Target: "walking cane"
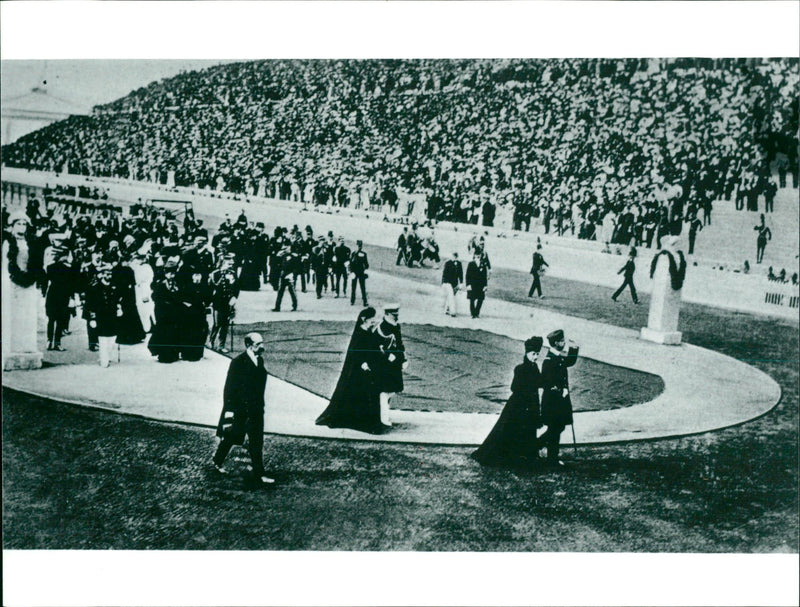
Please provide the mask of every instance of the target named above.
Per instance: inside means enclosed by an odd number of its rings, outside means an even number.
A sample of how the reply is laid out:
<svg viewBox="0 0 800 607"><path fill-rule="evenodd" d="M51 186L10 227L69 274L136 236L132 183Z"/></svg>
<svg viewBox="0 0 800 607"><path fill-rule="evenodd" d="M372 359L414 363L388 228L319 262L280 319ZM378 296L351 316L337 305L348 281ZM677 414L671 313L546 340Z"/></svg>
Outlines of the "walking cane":
<svg viewBox="0 0 800 607"><path fill-rule="evenodd" d="M577 457L577 446L574 428L574 419L572 424L570 424L572 433L573 441L574 452L576 457Z"/></svg>
<svg viewBox="0 0 800 607"><path fill-rule="evenodd" d="M233 352L234 346L234 327L235 323L232 319L230 322L229 330L230 334L230 348L231 352Z"/></svg>

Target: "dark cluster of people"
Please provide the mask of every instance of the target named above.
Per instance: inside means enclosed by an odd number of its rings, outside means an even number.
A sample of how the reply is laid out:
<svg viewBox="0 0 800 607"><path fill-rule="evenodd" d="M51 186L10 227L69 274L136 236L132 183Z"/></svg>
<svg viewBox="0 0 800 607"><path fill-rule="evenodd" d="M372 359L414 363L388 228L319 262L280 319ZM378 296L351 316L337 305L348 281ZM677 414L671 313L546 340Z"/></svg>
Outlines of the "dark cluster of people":
<svg viewBox="0 0 800 607"><path fill-rule="evenodd" d="M767 279L771 282L782 284L786 284L791 283L792 286L798 286L798 272L793 273L790 279L787 279L787 271L784 269L782 269L776 274L772 266L768 267Z"/></svg>
<svg viewBox="0 0 800 607"><path fill-rule="evenodd" d="M69 332L69 320L80 310L86 321L90 351L101 351L101 363L107 367L111 358L109 340L126 345L143 342L150 332L148 348L163 363L200 360L206 345L224 352L240 291L259 291L263 285L270 285L276 294L274 311L279 311L287 290L295 311L298 305L296 289L304 293L311 289L319 299L330 292L335 298L349 296L353 306L359 293L364 306L368 305L366 281L370 262L360 239L353 249L331 232L315 236L311 225L305 229L277 227L270 236L262 223L252 223L243 212L233 221L227 215L210 240L202 220L196 219L190 204L184 207L182 219L176 210L138 202L124 212L122 207L47 191L42 200L30 198L24 211L15 212L24 219L35 267L41 268L36 280L47 300L49 350L63 351L62 337ZM3 208L3 225L10 226L8 209Z"/></svg>
<svg viewBox="0 0 800 607"><path fill-rule="evenodd" d="M691 223L698 212L708 224L713 200L736 198L737 204L755 211L761 196L769 213L778 187L798 183L798 143L797 58L776 59L625 59L258 61L223 65L154 83L82 117L73 117L26 136L2 149L4 162L11 166L144 180L332 205L397 210L399 191L427 194L429 218L492 225L501 206L513 213L513 228L527 229L536 220L560 233L600 239L599 231L609 213L621 224L613 237L626 245L641 232L637 246L649 246L650 233ZM679 185L679 209L658 199L657 184ZM779 184L774 184L771 168L778 170Z"/></svg>
<svg viewBox="0 0 800 607"><path fill-rule="evenodd" d="M441 261L438 244L431 223L427 221L428 233L423 235L417 223L412 223L411 230L406 226L398 237L396 248L397 252L396 265L404 264L408 267L412 267L416 264L420 267L426 267L426 261L437 266Z"/></svg>
<svg viewBox="0 0 800 607"><path fill-rule="evenodd" d="M359 290L363 305L368 305L366 282L368 276L369 260L361 239L356 241L355 250L347 245L343 237L335 237L331 230L324 234L315 235L313 227L308 224L303 231L296 224L290 229L278 225L270 236L265 230L263 223L259 222L252 226L243 212L234 223L228 216L220 226L212 241L214 247L234 251L240 267L239 284L242 291L258 291L262 285L270 285L277 294L273 311L280 312L283 299L288 291L293 311L298 309L297 289L305 293L313 288L318 300L326 294L333 294L335 298L346 297L350 287L350 303L354 306Z"/></svg>

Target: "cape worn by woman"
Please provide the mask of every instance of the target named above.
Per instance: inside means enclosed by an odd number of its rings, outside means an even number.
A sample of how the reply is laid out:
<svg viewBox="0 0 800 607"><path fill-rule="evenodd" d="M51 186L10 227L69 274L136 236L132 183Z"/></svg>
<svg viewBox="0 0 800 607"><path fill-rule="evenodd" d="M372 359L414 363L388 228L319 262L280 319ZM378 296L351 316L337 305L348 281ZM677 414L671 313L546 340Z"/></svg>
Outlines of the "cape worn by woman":
<svg viewBox="0 0 800 607"><path fill-rule="evenodd" d="M511 387L512 393L494 427L481 446L472 454L472 458L484 465L516 467L534 464L538 458L538 449L536 432L539 425L539 399L538 390L541 384L539 368L536 363L529 360L526 355L521 364L514 369L514 375Z"/></svg>
<svg viewBox="0 0 800 607"><path fill-rule="evenodd" d="M349 428L375 434L382 432L384 428L380 421L379 392L375 382L375 376L379 356L377 340L374 332L363 328L358 323L352 336L340 376L328 406L316 421L316 425L323 425L333 428ZM363 368L364 363L368 367L368 371Z"/></svg>
<svg viewBox="0 0 800 607"><path fill-rule="evenodd" d="M118 320L117 344L130 345L141 343L146 337L137 306L136 287L136 280L134 271L129 265L120 265L114 271L112 279L121 297L122 316Z"/></svg>

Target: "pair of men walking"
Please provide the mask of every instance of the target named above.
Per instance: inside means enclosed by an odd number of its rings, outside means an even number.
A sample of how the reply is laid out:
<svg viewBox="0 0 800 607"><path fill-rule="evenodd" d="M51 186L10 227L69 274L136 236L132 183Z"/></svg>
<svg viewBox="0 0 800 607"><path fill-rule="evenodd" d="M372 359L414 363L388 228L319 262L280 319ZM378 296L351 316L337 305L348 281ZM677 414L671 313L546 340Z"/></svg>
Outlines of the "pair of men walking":
<svg viewBox="0 0 800 607"><path fill-rule="evenodd" d="M473 256L473 260L468 263L465 280L462 264L458 258L458 252L453 252L453 258L444 263L442 278L442 288L444 299L444 313L453 317L457 316L456 295L462 284L466 284L467 297L470 304L470 313L472 318L479 318L488 285L488 269L482 261L481 253L475 252Z"/></svg>

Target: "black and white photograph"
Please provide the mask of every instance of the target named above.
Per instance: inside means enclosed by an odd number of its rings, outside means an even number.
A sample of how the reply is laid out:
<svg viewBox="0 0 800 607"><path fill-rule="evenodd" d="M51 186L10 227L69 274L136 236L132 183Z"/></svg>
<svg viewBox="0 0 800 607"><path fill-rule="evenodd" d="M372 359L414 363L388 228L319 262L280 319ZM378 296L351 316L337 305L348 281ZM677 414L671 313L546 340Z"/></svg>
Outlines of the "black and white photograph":
<svg viewBox="0 0 800 607"><path fill-rule="evenodd" d="M35 53L16 37L2 47L2 372L3 550L18 572L51 566L53 556L95 563L130 555L118 568L203 558L187 576L249 577L265 594L225 596L226 580L210 604L541 604L710 604L708 589L674 598L666 589L591 593L607 576L631 583L620 570L641 559L691 572L696 583L713 556L743 557L728 572L793 571L800 551L800 294L799 59L777 44L680 48L681 31L656 34L660 47L579 44L574 49L456 43L437 52L415 37L373 48L376 32L395 38L422 17L426 3L232 3L239 21L253 11L261 25L213 22L223 3L118 3L112 25L104 9L66 2L52 10L96 17L62 39L97 28L97 44ZM9 604L42 604L66 596L75 604L198 604L197 594L107 595L85 588L85 598L16 588ZM204 54L196 39L218 26L233 41L259 30L267 37L292 23L292 46L253 45L239 55L213 39ZM457 26L462 4L468 32L480 26L473 4L497 27L490 3L437 3L424 33ZM797 572L782 585L739 579L751 604L780 604L797 589ZM394 586L415 585L411 571L444 565L440 578L463 589L410 596ZM557 2L535 28L538 33L576 7L595 15L643 3ZM296 590L270 597L271 566L291 568ZM309 51L301 46L336 9L366 21L327 27ZM141 48L112 53L105 25L125 39L142 23ZM3 17L36 33L38 18L5 2ZM465 587L502 585L505 574L519 593L464 595ZM533 12L537 3L497 3L498 10ZM358 52L335 42L365 30ZM737 2L719 2L714 10L741 18ZM763 2L772 19L794 3ZM335 595L308 588L328 580L337 586ZM296 19L318 8L308 32ZM548 566L559 569L558 587L548 587ZM457 559L481 558L458 574ZM69 579L91 580L84 564ZM666 570L661 585L680 584ZM466 571L492 574L471 582ZM570 599L570 585L589 587ZM206 22L193 24L193 4ZM141 18L120 24L137 7ZM175 40L158 39L174 25Z"/></svg>

